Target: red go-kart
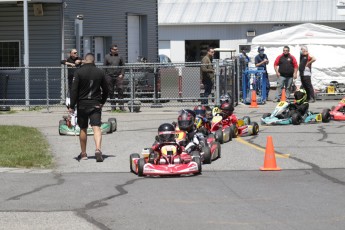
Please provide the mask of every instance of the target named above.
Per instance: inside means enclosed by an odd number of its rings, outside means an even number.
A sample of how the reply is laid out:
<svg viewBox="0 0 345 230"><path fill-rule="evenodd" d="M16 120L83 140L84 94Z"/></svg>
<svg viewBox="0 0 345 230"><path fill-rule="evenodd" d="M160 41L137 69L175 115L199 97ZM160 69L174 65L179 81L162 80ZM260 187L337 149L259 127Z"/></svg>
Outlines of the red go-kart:
<svg viewBox="0 0 345 230"><path fill-rule="evenodd" d="M243 137L244 136L257 135L259 131L259 126L257 122L251 122L251 120L249 116L245 116L241 119L235 119L238 120L234 123L232 123L232 136L233 138L237 138L239 136ZM228 122L231 122L231 119L228 119Z"/></svg>
<svg viewBox="0 0 345 230"><path fill-rule="evenodd" d="M130 155L130 171L135 173L139 176L166 176L175 175L192 174L196 175L201 173L202 167L201 160L199 156L192 156L183 150L182 153L178 153L178 148L182 148L175 142L168 143L162 143L157 147L158 151L155 151L151 148L147 148L143 149L141 158L139 154L135 153Z"/></svg>
<svg viewBox="0 0 345 230"><path fill-rule="evenodd" d="M204 136L205 134L200 132L195 134L194 135L193 140L189 142L187 140L187 135L185 131L180 130L177 125L176 130L176 142L185 147L185 150L191 150L190 152L192 156L197 156L201 157L201 159L202 163L207 164L211 164L212 161L216 159L221 157L221 148L220 144L215 138L213 134L210 134L206 136ZM198 136L202 136L204 138L198 138ZM199 139L204 139L202 140Z"/></svg>
<svg viewBox="0 0 345 230"><path fill-rule="evenodd" d="M345 119L345 97L340 100L337 106L332 106L331 110L328 109L331 117L331 119L336 120L344 121Z"/></svg>

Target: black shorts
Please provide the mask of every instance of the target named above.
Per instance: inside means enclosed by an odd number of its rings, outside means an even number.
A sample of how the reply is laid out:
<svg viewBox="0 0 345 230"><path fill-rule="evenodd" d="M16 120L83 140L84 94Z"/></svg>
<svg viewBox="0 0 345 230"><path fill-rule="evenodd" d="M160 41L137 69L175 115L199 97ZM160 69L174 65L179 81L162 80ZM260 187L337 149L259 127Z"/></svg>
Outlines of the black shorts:
<svg viewBox="0 0 345 230"><path fill-rule="evenodd" d="M77 122L80 128L83 129L88 127L88 122L90 118L90 125L93 126L101 126L101 108L89 107L85 107L79 108L78 106L77 113Z"/></svg>

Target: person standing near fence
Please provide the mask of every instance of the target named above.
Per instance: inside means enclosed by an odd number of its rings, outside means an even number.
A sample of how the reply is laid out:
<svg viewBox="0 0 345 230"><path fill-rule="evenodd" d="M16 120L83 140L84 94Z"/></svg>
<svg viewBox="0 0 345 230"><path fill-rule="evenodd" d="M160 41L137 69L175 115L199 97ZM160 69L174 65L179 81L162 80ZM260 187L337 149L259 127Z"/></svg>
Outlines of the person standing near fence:
<svg viewBox="0 0 345 230"><path fill-rule="evenodd" d="M269 93L270 87L270 83L267 71L267 66L269 63L268 57L267 56L264 52L265 50L263 46L259 46L261 47L258 47L258 53L260 53L256 56L255 57L255 66L261 68L265 71L266 85L266 100L268 100Z"/></svg>
<svg viewBox="0 0 345 230"><path fill-rule="evenodd" d="M101 125L101 116L102 108L108 97L108 88L104 72L95 66L94 62L95 58L93 54L89 53L85 56L85 64L75 72L72 85L71 96L71 102L69 111L72 115L77 104L77 121L80 128L80 137L79 135L81 152L77 159L87 160L86 146L87 144L87 131L89 120L94 133L94 139L96 148L95 153L96 162L102 162L103 158L101 150L102 135L100 127Z"/></svg>
<svg viewBox="0 0 345 230"><path fill-rule="evenodd" d="M314 89L311 80L311 67L312 63L316 61L315 57L309 54L307 46L303 46L301 47L300 56L300 61L299 70L301 82L304 89L306 90L307 94L307 99L310 103L314 103L315 102Z"/></svg>
<svg viewBox="0 0 345 230"><path fill-rule="evenodd" d="M74 73L76 71L76 67L80 67L83 61L83 59L78 56L78 52L75 48L70 51L70 55L66 60L62 60L61 63L62 64L66 65L68 68L68 93L69 97L70 95L72 84Z"/></svg>
<svg viewBox="0 0 345 230"><path fill-rule="evenodd" d="M124 63L123 59L119 54L117 45L112 45L110 49L110 53L107 54L104 59L104 66L112 66L112 68L106 68L106 77L109 89L109 95L110 99L115 99L115 87L118 94L118 99L123 99L124 97L123 89L124 67L123 69ZM124 101L119 101L119 106L120 110L125 111L124 105ZM116 110L116 101L112 101L111 104L111 109L112 111Z"/></svg>
<svg viewBox="0 0 345 230"><path fill-rule="evenodd" d="M298 65L296 59L293 55L290 54L290 49L288 46L284 46L283 51L283 53L277 57L274 63L274 68L276 73L277 79L277 89L276 98L272 101L275 102L279 102L281 97L282 91L283 87L284 89L285 87L287 99L290 95L290 90L294 79L298 78L297 77Z"/></svg>
<svg viewBox="0 0 345 230"><path fill-rule="evenodd" d="M208 104L208 96L211 94L214 83L214 79L215 71L212 64L212 60L215 52L213 48L212 47L208 47L207 49L207 53L203 58L201 61L201 66L200 68L202 83L204 86L204 93L203 97L205 97L201 100L201 104L206 105Z"/></svg>

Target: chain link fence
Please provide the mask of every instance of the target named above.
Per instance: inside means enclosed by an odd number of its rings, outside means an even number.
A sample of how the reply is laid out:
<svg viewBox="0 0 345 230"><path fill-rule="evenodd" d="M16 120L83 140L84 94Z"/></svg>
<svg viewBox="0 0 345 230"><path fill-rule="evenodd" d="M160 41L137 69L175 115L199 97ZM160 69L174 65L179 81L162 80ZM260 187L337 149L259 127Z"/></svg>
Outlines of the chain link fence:
<svg viewBox="0 0 345 230"><path fill-rule="evenodd" d="M123 67L125 70L125 76L122 83L124 95L123 99L118 98L115 89L115 99L108 99L105 108L110 108L110 103L113 101L125 103L130 111L135 111L134 107L140 104L140 107L151 107L155 108L170 107L194 106L200 103L203 98L204 91L200 76L201 63L158 64L160 63L136 63L134 64L127 64ZM28 110L39 107L49 111L53 109L66 106L66 98L69 97L68 82L68 68L64 65L57 67L18 67L14 68L4 67L0 67L0 105L24 109ZM240 79L238 59L225 61L216 60L213 62L216 75L213 89L208 101L210 106L218 104L220 95L228 93L232 98L236 106L240 98ZM117 67L110 67L98 66L98 68L119 68Z"/></svg>

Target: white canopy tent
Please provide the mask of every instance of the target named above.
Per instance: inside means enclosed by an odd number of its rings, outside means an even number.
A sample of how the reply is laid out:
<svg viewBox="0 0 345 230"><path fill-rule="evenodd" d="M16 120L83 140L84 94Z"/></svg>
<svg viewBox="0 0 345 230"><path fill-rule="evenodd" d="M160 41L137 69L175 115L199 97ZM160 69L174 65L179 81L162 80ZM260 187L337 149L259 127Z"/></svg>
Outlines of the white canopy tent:
<svg viewBox="0 0 345 230"><path fill-rule="evenodd" d="M296 57L299 64L300 48L303 44L308 47L309 53L315 57L317 62L313 63L312 72L312 81L315 89L322 90L332 81L336 81L345 83L345 31L330 27L311 23L307 23L272 32L255 37L252 41L252 50L249 54L253 63L256 55L258 46L264 46L265 50L270 62L268 68L269 75L275 75L273 64L276 57L282 53L283 46L288 45L290 48L290 53ZM300 84L298 80L296 85Z"/></svg>

